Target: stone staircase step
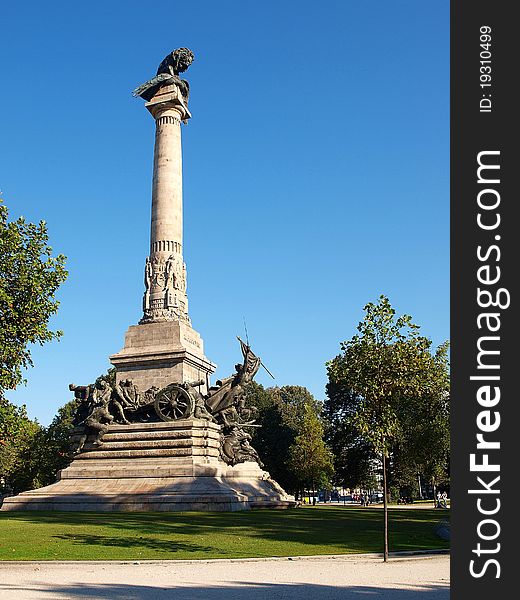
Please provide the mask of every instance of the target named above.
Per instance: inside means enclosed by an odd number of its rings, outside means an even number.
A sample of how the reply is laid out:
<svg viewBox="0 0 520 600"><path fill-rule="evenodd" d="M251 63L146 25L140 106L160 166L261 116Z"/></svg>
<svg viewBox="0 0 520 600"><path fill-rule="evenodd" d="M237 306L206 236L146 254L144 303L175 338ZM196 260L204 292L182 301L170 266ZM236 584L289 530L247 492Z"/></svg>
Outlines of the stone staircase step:
<svg viewBox="0 0 520 600"><path fill-rule="evenodd" d="M150 457L160 457L199 456L214 456L219 451L215 448L185 447L187 448L160 448L144 450L135 450L137 449L107 451L103 450L95 450L83 452L76 457L75 461L80 461L92 459L106 459Z"/></svg>
<svg viewBox="0 0 520 600"><path fill-rule="evenodd" d="M213 439L218 440L220 436L219 432L211 430L207 431L201 430L179 429L165 429L157 431L114 431L110 430L103 436L103 441L136 440L171 439L189 439L193 438L202 439Z"/></svg>
<svg viewBox="0 0 520 600"><path fill-rule="evenodd" d="M103 444L96 449L104 452L116 450L141 450L161 448L205 447L219 448L219 440L214 440L197 438L185 439L163 439L141 440L128 440L106 441L103 437ZM92 451L96 450L93 446Z"/></svg>

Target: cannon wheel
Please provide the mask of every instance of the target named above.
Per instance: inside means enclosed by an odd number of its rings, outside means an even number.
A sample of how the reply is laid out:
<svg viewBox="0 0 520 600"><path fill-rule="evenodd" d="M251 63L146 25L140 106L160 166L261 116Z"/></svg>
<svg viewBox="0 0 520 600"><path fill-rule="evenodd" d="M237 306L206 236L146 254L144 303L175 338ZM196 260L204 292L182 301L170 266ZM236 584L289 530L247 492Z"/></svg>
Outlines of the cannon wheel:
<svg viewBox="0 0 520 600"><path fill-rule="evenodd" d="M170 421L187 418L192 414L194 406L192 398L184 388L174 384L166 387L158 392L155 398L154 405L155 410L160 419L164 421Z"/></svg>

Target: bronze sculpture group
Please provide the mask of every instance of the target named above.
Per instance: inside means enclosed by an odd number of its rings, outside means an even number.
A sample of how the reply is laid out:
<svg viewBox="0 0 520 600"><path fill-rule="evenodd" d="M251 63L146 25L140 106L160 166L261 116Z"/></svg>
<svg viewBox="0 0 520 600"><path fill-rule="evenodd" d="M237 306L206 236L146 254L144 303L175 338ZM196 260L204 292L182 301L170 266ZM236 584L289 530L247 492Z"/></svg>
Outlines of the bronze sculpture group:
<svg viewBox="0 0 520 600"><path fill-rule="evenodd" d="M226 379L220 380L204 394L200 391L203 381L172 383L161 389L154 387L142 392L129 379L111 382L101 378L94 384L83 386L70 385L69 389L73 391L78 403L74 417L75 431L72 440L72 453L80 453L89 441L91 448L99 448L110 424L127 424L188 419L205 419L221 426L220 456L225 462L232 465L247 461L255 461L262 465L256 450L250 445L251 435L243 429L256 426L253 418L256 408L252 406L246 407L245 389L253 379L261 364L260 358L253 353L250 347L239 339L243 356L243 363L235 365L235 373Z"/></svg>

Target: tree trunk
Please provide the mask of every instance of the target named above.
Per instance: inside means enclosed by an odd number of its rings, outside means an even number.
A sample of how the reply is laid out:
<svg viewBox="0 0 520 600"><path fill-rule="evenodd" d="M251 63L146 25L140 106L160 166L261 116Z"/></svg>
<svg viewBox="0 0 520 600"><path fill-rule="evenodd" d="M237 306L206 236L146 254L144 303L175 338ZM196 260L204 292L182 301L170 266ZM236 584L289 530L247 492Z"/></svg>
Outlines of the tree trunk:
<svg viewBox="0 0 520 600"><path fill-rule="evenodd" d="M383 476L383 491L384 525L384 561L387 562L388 560L388 516L387 493L387 484L386 463L386 459L384 447L383 448L382 456Z"/></svg>

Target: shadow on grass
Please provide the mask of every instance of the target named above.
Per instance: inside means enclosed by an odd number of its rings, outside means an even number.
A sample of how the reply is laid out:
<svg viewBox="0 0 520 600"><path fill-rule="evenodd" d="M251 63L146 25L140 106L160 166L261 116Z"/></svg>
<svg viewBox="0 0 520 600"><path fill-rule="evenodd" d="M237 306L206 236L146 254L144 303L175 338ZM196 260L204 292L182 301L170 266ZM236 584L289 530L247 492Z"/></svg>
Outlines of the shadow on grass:
<svg viewBox="0 0 520 600"><path fill-rule="evenodd" d="M400 589L371 586L336 586L309 584L279 584L261 583L255 584L238 582L230 585L199 587L190 587L107 584L85 584L54 586L39 584L28 585L19 588L0 586L0 591L7 588L13 594L23 591L31 593L37 592L39 598L45 598L48 593L50 598L72 600L79 598L86 600L157 600L167 599L198 600L266 600L265 598L291 600L359 600L363 598L394 600L449 600L449 586L441 584L428 584L412 589L404 587Z"/></svg>
<svg viewBox="0 0 520 600"><path fill-rule="evenodd" d="M141 536L135 537L111 537L102 535L84 534L77 534L52 535L52 538L57 539L64 540L72 544L80 544L92 546L108 546L126 548L136 548L140 549L145 548L160 552L168 553L183 552L214 552L215 548L208 546L203 546L192 543L187 543L175 542L165 539L146 537Z"/></svg>

